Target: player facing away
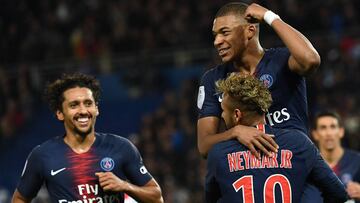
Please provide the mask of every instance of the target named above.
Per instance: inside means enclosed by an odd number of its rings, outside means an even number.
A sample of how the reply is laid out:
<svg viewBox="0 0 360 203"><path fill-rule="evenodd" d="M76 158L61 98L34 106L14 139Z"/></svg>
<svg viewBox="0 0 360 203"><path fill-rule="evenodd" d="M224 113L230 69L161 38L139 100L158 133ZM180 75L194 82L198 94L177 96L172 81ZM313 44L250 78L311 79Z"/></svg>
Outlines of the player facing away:
<svg viewBox="0 0 360 203"><path fill-rule="evenodd" d="M308 129L306 85L304 76L314 71L320 65L320 56L306 37L279 18L276 14L257 4L248 5L240 2L225 4L217 13L214 20L212 30L214 37L214 44L223 63L208 71L203 76L200 83L197 105L199 110L197 128L198 148L201 155L206 156L210 148L217 142L236 138L256 155L256 148L268 154L276 151L276 145L270 137L261 132L243 125L237 125L223 132L219 131L221 124L221 94L216 93L215 84L217 80L226 78L229 73L236 72L255 76L261 80L269 89L272 95L273 102L266 117L268 125L278 128L286 128L297 129L307 133ZM261 47L259 40L259 23L264 21L271 26L287 48L275 48L265 49Z"/></svg>
<svg viewBox="0 0 360 203"><path fill-rule="evenodd" d="M312 132L313 138L318 144L319 149L321 154L325 161L332 169L339 178L346 186L348 194L356 203L360 203L360 154L357 152L349 149L343 148L341 144L341 140L345 133L340 116L336 112L326 111L325 112L321 112L316 115L314 121L314 128ZM319 194L316 195L320 198ZM314 193L314 199L316 196ZM321 203L321 200L317 201Z"/></svg>
<svg viewBox="0 0 360 203"><path fill-rule="evenodd" d="M322 190L327 202L345 202L347 198L346 192L344 186L323 160L315 147L306 134L299 130L293 129L277 129L264 125L265 111L266 113L272 101L270 93L264 85L257 79L251 76L245 76L233 72L226 80L220 80L217 84L218 90L224 94L221 106L223 110L222 116L228 129L237 125L243 125L251 127L264 132L273 134L275 140L279 146L278 153L273 153L270 157L263 154L258 160L249 150L235 139L221 142L217 144L209 151L207 163L207 172L205 188L206 202L256 203L271 202L296 203L300 201L305 184L307 179L313 180L316 185Z"/></svg>
<svg viewBox="0 0 360 203"><path fill-rule="evenodd" d="M163 202L161 190L158 184L146 169L139 153L135 146L126 139L115 135L95 132L95 121L99 114L98 103L100 95L100 85L94 77L78 73L70 75L65 75L48 86L46 94L50 107L55 113L58 120L64 123L65 135L53 138L34 148L27 159L17 188L13 196L12 203L29 203L37 194L44 182L53 203L62 203L75 202L79 203L118 202L124 202L124 192L140 202Z"/></svg>

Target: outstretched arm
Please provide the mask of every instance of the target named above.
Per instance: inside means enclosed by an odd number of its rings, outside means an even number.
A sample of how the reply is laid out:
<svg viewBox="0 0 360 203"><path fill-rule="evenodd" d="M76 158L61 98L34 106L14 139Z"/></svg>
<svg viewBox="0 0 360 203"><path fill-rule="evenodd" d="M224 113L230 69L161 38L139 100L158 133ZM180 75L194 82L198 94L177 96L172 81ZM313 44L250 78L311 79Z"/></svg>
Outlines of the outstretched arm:
<svg viewBox="0 0 360 203"><path fill-rule="evenodd" d="M313 72L320 66L321 60L319 55L309 40L301 33L297 30L286 23L279 18L274 18L276 19L272 21L271 25L274 30L289 50L291 54L289 58L288 63L290 70L300 75L307 75ZM265 13L269 10L257 4L253 3L247 9L245 13L245 18L249 20L256 20L260 22L264 21L264 17Z"/></svg>
<svg viewBox="0 0 360 203"><path fill-rule="evenodd" d="M163 203L163 200L160 187L157 182L153 179L152 179L147 183L143 186L138 186L122 180L115 175L111 172L100 172L95 174L98 176L100 185L104 191L121 192L123 192L129 195L139 202L150 203Z"/></svg>
<svg viewBox="0 0 360 203"><path fill-rule="evenodd" d="M256 156L260 159L260 156L256 149L260 149L264 153L270 156L270 152L277 152L277 145L270 135L268 135L260 131L253 127L249 127L240 125L234 127L221 133L217 133L218 131L220 120L219 118L211 116L198 119L197 129L197 133L198 147L200 153L203 157L207 156L208 152L212 147L214 145L219 142L236 138L239 142L243 144Z"/></svg>

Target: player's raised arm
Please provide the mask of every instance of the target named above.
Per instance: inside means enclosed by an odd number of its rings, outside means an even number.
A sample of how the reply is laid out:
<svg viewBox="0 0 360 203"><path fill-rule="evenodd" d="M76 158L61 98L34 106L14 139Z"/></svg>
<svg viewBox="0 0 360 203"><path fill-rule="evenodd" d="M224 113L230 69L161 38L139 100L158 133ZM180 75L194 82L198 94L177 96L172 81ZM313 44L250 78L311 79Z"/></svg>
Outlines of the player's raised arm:
<svg viewBox="0 0 360 203"><path fill-rule="evenodd" d="M247 9L245 13L245 17L249 20L264 21L272 27L283 42L289 50L291 55L288 61L289 68L294 72L301 75L306 75L311 73L316 70L319 66L321 62L320 56L309 40L301 33L280 19L280 17L269 10L257 4L253 3Z"/></svg>
<svg viewBox="0 0 360 203"><path fill-rule="evenodd" d="M31 199L26 198L19 193L18 190L16 190L13 195L12 200L11 202L14 203L30 203L31 201Z"/></svg>
<svg viewBox="0 0 360 203"><path fill-rule="evenodd" d="M114 192L123 192L129 195L135 199L140 202L149 203L161 203L164 201L163 200L160 187L157 182L153 179L152 179L142 186L138 186L120 179L115 175L111 172L100 172L95 174L98 176L100 185L105 192L109 191Z"/></svg>

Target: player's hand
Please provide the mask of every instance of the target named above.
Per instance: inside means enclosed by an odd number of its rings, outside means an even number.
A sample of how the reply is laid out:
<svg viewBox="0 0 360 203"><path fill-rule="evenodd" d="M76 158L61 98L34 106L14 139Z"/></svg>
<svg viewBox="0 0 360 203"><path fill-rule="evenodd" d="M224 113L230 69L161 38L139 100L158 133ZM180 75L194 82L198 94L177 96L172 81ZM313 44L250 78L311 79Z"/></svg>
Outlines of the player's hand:
<svg viewBox="0 0 360 203"><path fill-rule="evenodd" d="M264 15L266 11L268 11L269 10L255 3L250 4L246 10L244 15L246 20L251 23L256 23L263 22L264 20Z"/></svg>
<svg viewBox="0 0 360 203"><path fill-rule="evenodd" d="M273 152L277 153L279 147L273 139L273 135L266 134L259 130L253 127L245 126L241 125L237 125L232 128L232 134L234 134L239 142L246 146L251 152L255 156L260 159L260 155L257 150L258 149L260 150L268 156L271 156Z"/></svg>
<svg viewBox="0 0 360 203"><path fill-rule="evenodd" d="M350 181L347 185L347 192L349 196L353 199L360 200L360 184L356 182Z"/></svg>
<svg viewBox="0 0 360 203"><path fill-rule="evenodd" d="M98 172L94 174L98 177L100 185L105 192L107 191L118 192L123 192L127 186L128 183L127 182L122 180L115 175L111 172Z"/></svg>

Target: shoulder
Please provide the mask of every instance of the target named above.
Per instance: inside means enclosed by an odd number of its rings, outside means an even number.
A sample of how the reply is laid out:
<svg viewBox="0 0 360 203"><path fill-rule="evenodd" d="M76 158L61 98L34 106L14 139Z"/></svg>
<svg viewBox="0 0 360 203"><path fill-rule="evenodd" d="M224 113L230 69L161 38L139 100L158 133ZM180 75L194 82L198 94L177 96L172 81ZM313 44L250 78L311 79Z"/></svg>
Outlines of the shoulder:
<svg viewBox="0 0 360 203"><path fill-rule="evenodd" d="M299 130L295 129L282 129L276 128L275 130L274 128L275 140L281 144L287 146L292 146L292 147L300 149L306 147L314 147L314 145L313 143L307 135L303 132Z"/></svg>
<svg viewBox="0 0 360 203"><path fill-rule="evenodd" d="M236 140L234 139L230 140L224 141L218 143L214 145L210 151L208 156L213 158L216 159L222 156L223 155L234 152L244 150L242 149L246 149L245 147Z"/></svg>
<svg viewBox="0 0 360 203"><path fill-rule="evenodd" d="M114 148L125 150L130 148L136 148L132 142L126 138L115 134L107 133L96 133L97 137L103 145L108 145L116 147Z"/></svg>
<svg viewBox="0 0 360 203"><path fill-rule="evenodd" d="M356 151L349 149L345 149L345 156L346 156L350 158L354 161L355 160L359 160L360 162L360 153Z"/></svg>
<svg viewBox="0 0 360 203"><path fill-rule="evenodd" d="M202 77L202 81L211 81L213 82L224 75L226 71L226 64L220 64L215 67L208 70L204 73Z"/></svg>
<svg viewBox="0 0 360 203"><path fill-rule="evenodd" d="M44 153L49 151L50 150L56 149L62 141L62 136L58 136L48 140L37 146L33 149L33 152L38 153Z"/></svg>
<svg viewBox="0 0 360 203"><path fill-rule="evenodd" d="M228 150L230 149L228 147L231 142L232 144L232 140L230 140L226 141L220 142L216 144L209 150L207 158L207 162L208 170L211 171L216 172L216 168L218 168L218 164L221 159L226 153L227 149Z"/></svg>

